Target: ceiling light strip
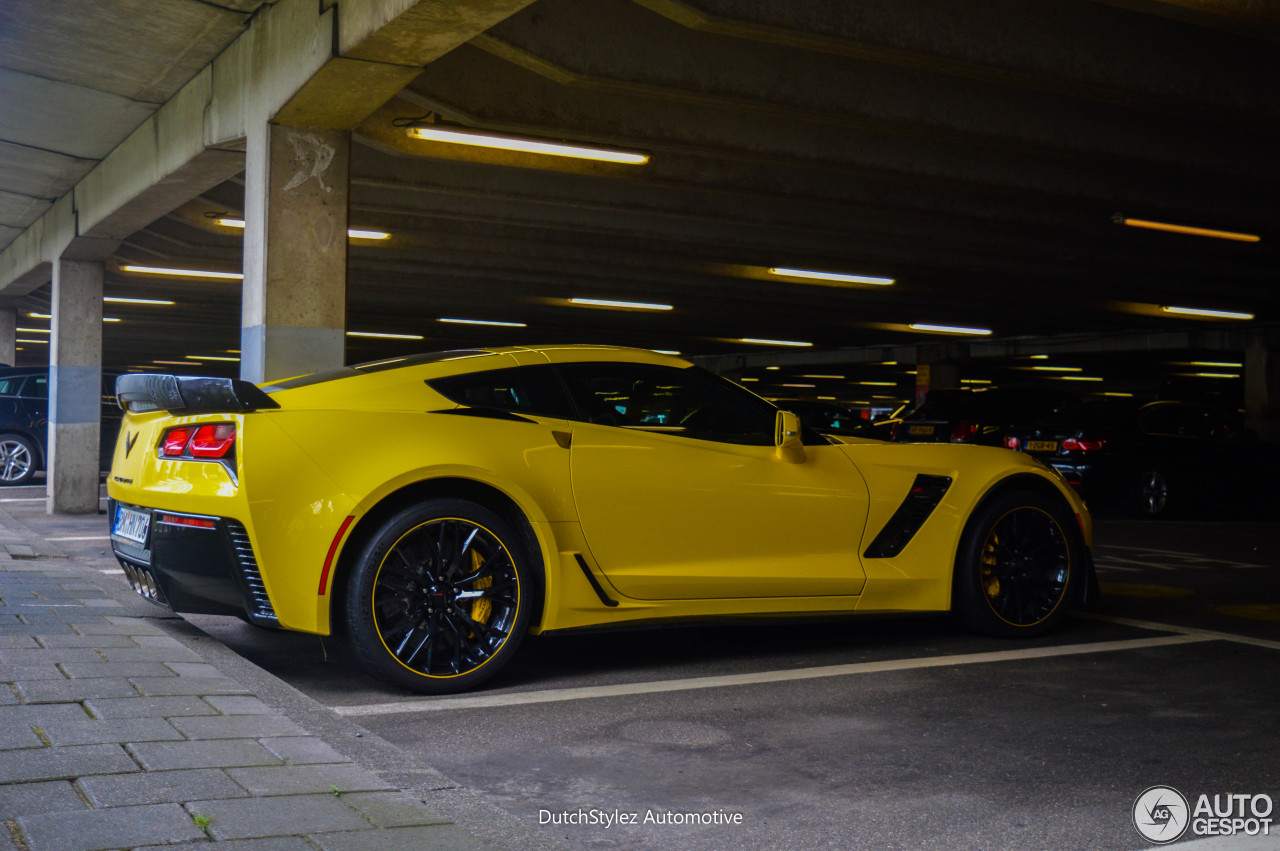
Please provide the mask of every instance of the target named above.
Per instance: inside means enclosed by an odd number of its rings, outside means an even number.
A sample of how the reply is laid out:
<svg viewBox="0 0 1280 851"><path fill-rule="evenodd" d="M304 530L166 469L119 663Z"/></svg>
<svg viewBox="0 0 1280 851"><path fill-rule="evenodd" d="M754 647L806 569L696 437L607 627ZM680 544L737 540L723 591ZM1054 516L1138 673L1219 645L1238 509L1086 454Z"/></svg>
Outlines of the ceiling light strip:
<svg viewBox="0 0 1280 851"><path fill-rule="evenodd" d="M769 267L768 272L778 276L808 280L814 280L843 283L850 283L885 286L895 284L895 279L886 277L873 276L781 267Z"/></svg>
<svg viewBox="0 0 1280 851"><path fill-rule="evenodd" d="M243 280L243 274L238 272L231 272L143 266L122 263L119 267L120 271L138 274L144 274L177 277L200 278L206 278L228 280Z"/></svg>
<svg viewBox="0 0 1280 851"><path fill-rule="evenodd" d="M669 304L649 303L613 300L585 298L571 298L567 300L572 304L584 306L624 309L665 311L672 310L673 306Z"/></svg>
<svg viewBox="0 0 1280 851"><path fill-rule="evenodd" d="M405 334L381 332L346 331L346 336L353 337L396 339L419 340L425 339L423 335Z"/></svg>
<svg viewBox="0 0 1280 851"><path fill-rule="evenodd" d="M1180 315L1199 316L1203 317L1245 320L1250 320L1254 318L1254 314L1250 313L1212 309L1172 306L1161 306L1164 312Z"/></svg>
<svg viewBox="0 0 1280 851"><path fill-rule="evenodd" d="M1260 236L1252 234L1204 228L1120 216L1116 218L1120 224L1131 227L1189 235L1208 237L1234 241L1256 243L1261 241Z"/></svg>
<svg viewBox="0 0 1280 851"><path fill-rule="evenodd" d="M530 137L513 136L456 128L428 125L407 128L411 137L423 140L485 148L624 164L641 165L648 162L649 154L640 151L552 141Z"/></svg>
<svg viewBox="0 0 1280 851"><path fill-rule="evenodd" d="M527 323L503 321L460 318L439 318L437 321L444 323L480 325L511 327L527 327Z"/></svg>
<svg viewBox="0 0 1280 851"><path fill-rule="evenodd" d="M991 335L993 331L989 329L929 324L923 323L913 323L908 326L913 330L935 333L974 335Z"/></svg>
<svg viewBox="0 0 1280 851"><path fill-rule="evenodd" d="M736 342L759 345L790 347L810 347L814 344L810 342L779 340L762 338L739 338Z"/></svg>

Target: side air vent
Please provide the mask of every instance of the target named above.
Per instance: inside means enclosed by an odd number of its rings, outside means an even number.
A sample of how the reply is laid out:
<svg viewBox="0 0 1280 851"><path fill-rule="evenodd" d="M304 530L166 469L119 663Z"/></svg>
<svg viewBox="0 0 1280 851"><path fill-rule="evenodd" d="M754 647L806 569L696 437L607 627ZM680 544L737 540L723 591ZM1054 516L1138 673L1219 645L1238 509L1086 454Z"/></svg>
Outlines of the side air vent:
<svg viewBox="0 0 1280 851"><path fill-rule="evenodd" d="M247 531L242 524L234 520L225 520L236 564L239 569L245 592L249 618L254 623L261 626L278 626L278 619L265 588Z"/></svg>
<svg viewBox="0 0 1280 851"><path fill-rule="evenodd" d="M952 482L951 477L918 474L915 479L906 497L885 526L875 538L864 554L865 558L888 558L898 555L903 550L940 502Z"/></svg>

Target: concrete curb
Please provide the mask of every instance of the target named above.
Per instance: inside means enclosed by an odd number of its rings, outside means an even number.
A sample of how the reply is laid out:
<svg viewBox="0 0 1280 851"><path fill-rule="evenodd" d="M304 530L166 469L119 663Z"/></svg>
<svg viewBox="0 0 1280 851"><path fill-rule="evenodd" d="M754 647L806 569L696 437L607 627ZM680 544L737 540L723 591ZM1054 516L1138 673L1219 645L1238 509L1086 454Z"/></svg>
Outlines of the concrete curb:
<svg viewBox="0 0 1280 851"><path fill-rule="evenodd" d="M179 617L134 595L119 576L105 540L86 555L68 555L50 536L74 541L105 533L102 516L27 518L34 530L0 508L0 823L0 847L40 851L83 851L163 845L184 848L234 847L240 851L344 848L466 849L546 847L547 842L507 813L488 804L428 766L416 764L400 750L262 670Z"/></svg>

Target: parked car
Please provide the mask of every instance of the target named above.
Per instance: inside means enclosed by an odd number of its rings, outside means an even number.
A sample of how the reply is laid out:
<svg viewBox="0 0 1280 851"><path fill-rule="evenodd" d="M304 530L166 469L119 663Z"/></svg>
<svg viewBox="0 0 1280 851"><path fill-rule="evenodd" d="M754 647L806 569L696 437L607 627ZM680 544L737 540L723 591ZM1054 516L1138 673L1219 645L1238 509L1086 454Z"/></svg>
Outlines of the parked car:
<svg viewBox="0 0 1280 851"><path fill-rule="evenodd" d="M1091 402L1050 417L1033 427L1014 429L1006 436L1005 447L1031 454L1054 467L1091 502L1119 507L1146 517L1163 517L1187 508L1215 506L1258 507L1274 500L1274 485L1280 466L1277 449L1247 436L1233 416L1201 405L1175 401L1160 401L1144 404L1130 400L1113 399Z"/></svg>
<svg viewBox="0 0 1280 851"><path fill-rule="evenodd" d="M1074 409L1080 404L1078 398L1068 392L1049 388L993 388L980 390L954 389L931 390L918 408L903 418L893 430L893 440L900 442L936 442L973 443L996 446L1003 445L1006 433L1015 428L1034 424L1050 416Z"/></svg>
<svg viewBox="0 0 1280 851"><path fill-rule="evenodd" d="M864 419L858 414L840 406L828 402L786 399L777 399L773 402L781 409L793 412L799 417L803 425L823 434L874 436L870 432L871 422Z"/></svg>
<svg viewBox="0 0 1280 851"><path fill-rule="evenodd" d="M14 486L28 483L36 473L46 468L48 451L48 369L43 367L0 367L0 485ZM114 399L114 383L118 372L105 372L102 379L102 420L99 451L103 470L108 468L121 421L121 413Z"/></svg>
<svg viewBox="0 0 1280 851"><path fill-rule="evenodd" d="M259 386L231 379L126 374L117 381L118 398L128 409L108 482L110 543L136 592L180 612L237 615L253 623L325 635L344 632L364 668L409 689L438 694L475 687L508 663L525 633L640 623L748 616L950 611L973 630L1009 637L1041 635L1097 591L1090 556L1092 521L1077 494L1040 462L997 448L909 445L822 436L745 388L672 356L596 345L471 350L407 356Z"/></svg>

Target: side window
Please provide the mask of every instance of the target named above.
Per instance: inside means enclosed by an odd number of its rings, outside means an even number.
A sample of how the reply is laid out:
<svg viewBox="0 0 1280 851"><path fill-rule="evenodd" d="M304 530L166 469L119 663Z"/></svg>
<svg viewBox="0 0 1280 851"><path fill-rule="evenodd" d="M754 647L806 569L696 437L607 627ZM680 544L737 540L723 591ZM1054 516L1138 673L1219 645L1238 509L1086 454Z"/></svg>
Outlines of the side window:
<svg viewBox="0 0 1280 851"><path fill-rule="evenodd" d="M26 377L27 376L9 376L0 379L0 396L16 396L20 395L19 391Z"/></svg>
<svg viewBox="0 0 1280 851"><path fill-rule="evenodd" d="M22 390L20 395L27 398L42 399L48 399L48 380L46 376L31 376Z"/></svg>
<svg viewBox="0 0 1280 851"><path fill-rule="evenodd" d="M470 407L495 409L516 413L547 416L567 419L572 417L571 406L557 377L549 366L527 366L487 371L431 380L428 385L452 401Z"/></svg>
<svg viewBox="0 0 1280 851"><path fill-rule="evenodd" d="M721 379L695 368L684 369L627 363L576 363L558 365L579 412L579 418L593 423L673 434L689 438L747 445L772 445L776 412L773 407Z"/></svg>

